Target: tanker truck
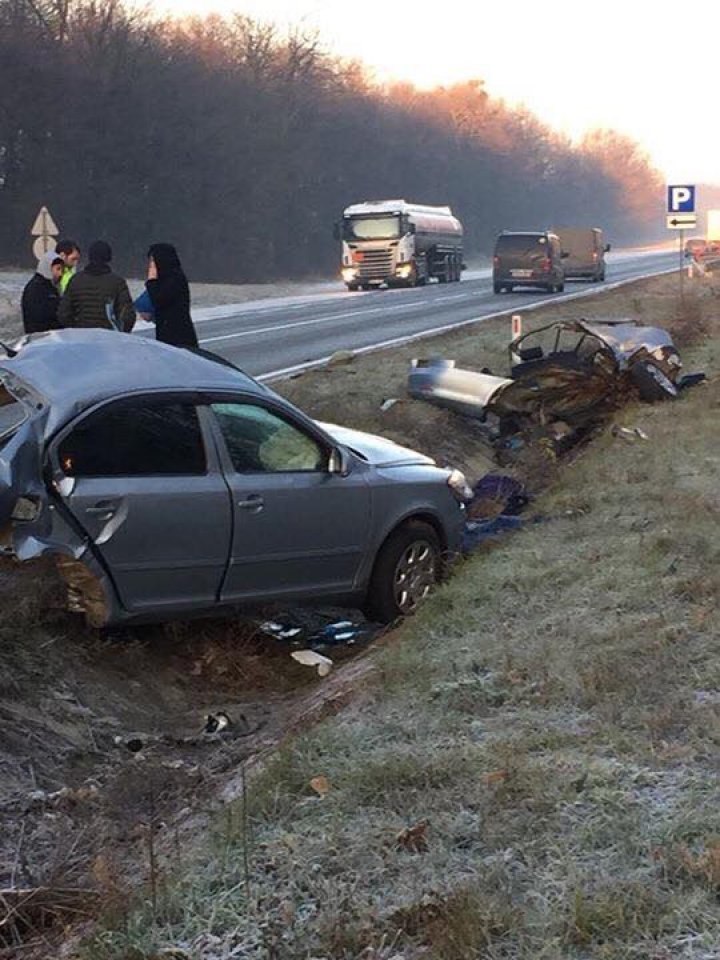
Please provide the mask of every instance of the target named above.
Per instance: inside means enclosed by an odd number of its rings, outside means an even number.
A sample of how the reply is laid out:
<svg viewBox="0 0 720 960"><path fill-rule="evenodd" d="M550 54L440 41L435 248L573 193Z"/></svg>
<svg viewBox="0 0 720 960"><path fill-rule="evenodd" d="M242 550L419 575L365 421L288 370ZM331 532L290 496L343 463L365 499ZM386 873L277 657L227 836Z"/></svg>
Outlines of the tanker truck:
<svg viewBox="0 0 720 960"><path fill-rule="evenodd" d="M460 280L463 263L463 227L447 206L436 207L409 203L401 200L368 201L349 206L344 211L340 223L336 224L336 238L342 240L342 278L349 291L381 286L415 286L424 284L433 277L444 283Z"/></svg>

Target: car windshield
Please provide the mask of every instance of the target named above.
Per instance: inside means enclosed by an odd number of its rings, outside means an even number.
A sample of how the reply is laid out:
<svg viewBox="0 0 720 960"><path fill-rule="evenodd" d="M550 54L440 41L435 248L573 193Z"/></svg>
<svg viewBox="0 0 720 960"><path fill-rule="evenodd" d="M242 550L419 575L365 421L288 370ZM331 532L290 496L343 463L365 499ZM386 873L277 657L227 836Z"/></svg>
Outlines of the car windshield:
<svg viewBox="0 0 720 960"><path fill-rule="evenodd" d="M348 240L359 239L392 239L400 236L400 217L395 215L373 217L349 218L344 221L344 238Z"/></svg>
<svg viewBox="0 0 720 960"><path fill-rule="evenodd" d="M0 385L0 446L4 445L17 428L23 423L27 416L26 408L9 393L4 386Z"/></svg>
<svg viewBox="0 0 720 960"><path fill-rule="evenodd" d="M541 236L531 234L527 235L511 235L499 237L497 241L496 254L501 255L511 255L522 256L539 253L543 253L547 246L547 240L545 236Z"/></svg>

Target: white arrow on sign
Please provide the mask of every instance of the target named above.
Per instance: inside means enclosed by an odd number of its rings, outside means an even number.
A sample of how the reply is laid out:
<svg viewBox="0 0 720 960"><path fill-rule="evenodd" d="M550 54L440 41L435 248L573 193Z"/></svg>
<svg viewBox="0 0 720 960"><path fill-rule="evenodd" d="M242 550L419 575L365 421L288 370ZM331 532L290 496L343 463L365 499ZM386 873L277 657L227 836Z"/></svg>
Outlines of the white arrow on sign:
<svg viewBox="0 0 720 960"><path fill-rule="evenodd" d="M38 213L31 230L31 236L56 236L59 232L58 228L47 208L43 205Z"/></svg>
<svg viewBox="0 0 720 960"><path fill-rule="evenodd" d="M680 230L697 227L697 215L668 214L666 218L666 224L668 229L680 229Z"/></svg>

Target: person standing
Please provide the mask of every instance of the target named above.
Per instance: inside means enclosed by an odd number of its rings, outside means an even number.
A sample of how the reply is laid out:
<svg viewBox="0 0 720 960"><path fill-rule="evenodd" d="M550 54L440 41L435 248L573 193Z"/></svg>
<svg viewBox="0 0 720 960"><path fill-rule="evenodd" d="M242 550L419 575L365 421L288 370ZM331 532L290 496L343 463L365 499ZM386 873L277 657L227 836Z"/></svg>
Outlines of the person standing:
<svg viewBox="0 0 720 960"><path fill-rule="evenodd" d="M64 268L64 261L58 254L51 251L45 253L40 257L35 274L26 285L22 293L21 306L24 331L28 334L47 331L59 328L57 316L60 300L58 287Z"/></svg>
<svg viewBox="0 0 720 960"><path fill-rule="evenodd" d="M72 277L61 300L58 315L59 325L64 328L78 327L83 328L95 327L130 332L134 326L136 314L126 280L111 271L112 249L107 242L99 240L92 243L88 251L88 263L84 269Z"/></svg>
<svg viewBox="0 0 720 960"><path fill-rule="evenodd" d="M156 339L161 342L185 348L198 349L198 342L190 314L190 295L188 282L175 247L166 243L155 243L148 250L148 275L146 287L153 309L152 319L156 326Z"/></svg>
<svg viewBox="0 0 720 960"><path fill-rule="evenodd" d="M81 255L80 247L75 241L67 238L58 241L56 248L56 252L62 259L64 263L64 269L59 286L61 295L63 295L71 278L75 275Z"/></svg>

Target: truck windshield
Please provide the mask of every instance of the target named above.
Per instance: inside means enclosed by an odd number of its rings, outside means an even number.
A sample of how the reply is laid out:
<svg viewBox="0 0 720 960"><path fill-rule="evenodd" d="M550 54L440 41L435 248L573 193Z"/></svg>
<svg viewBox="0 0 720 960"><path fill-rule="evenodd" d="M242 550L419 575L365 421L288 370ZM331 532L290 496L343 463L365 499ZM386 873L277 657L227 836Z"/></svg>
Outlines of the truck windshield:
<svg viewBox="0 0 720 960"><path fill-rule="evenodd" d="M393 215L373 217L347 218L344 222L344 239L349 240L380 239L392 239L400 236L400 217Z"/></svg>

